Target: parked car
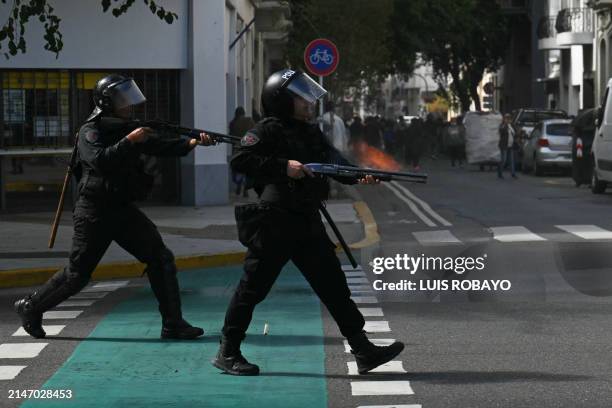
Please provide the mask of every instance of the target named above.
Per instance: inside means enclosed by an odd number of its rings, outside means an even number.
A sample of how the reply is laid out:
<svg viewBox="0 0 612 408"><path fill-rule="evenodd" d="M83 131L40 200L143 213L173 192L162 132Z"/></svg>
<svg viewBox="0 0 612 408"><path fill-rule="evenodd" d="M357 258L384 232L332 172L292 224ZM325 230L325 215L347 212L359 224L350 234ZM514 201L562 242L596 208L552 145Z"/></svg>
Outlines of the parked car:
<svg viewBox="0 0 612 408"><path fill-rule="evenodd" d="M612 94L610 90L612 86L612 78L608 83L602 100L602 104L598 112L596 122L596 129L592 147L592 159L593 167L591 183L591 188L593 193L598 194L605 192L608 183L612 182L612 100L611 102Z"/></svg>
<svg viewBox="0 0 612 408"><path fill-rule="evenodd" d="M544 120L551 119L564 119L568 118L567 112L560 110L546 110L531 108L522 108L512 112L512 124L516 132L517 146L517 150L515 156L515 163L517 168L522 169L523 155L523 147L529 135L533 130L536 124Z"/></svg>
<svg viewBox="0 0 612 408"><path fill-rule="evenodd" d="M544 172L552 168L560 168L569 169L572 165L572 128L570 119L550 119L539 122L528 136L523 145L523 172L533 171L537 177L544 174Z"/></svg>
<svg viewBox="0 0 612 408"><path fill-rule="evenodd" d="M577 187L583 184L589 184L591 180L593 167L591 150L595 133L595 124L598 113L598 108L591 108L580 112L572 122L572 177Z"/></svg>

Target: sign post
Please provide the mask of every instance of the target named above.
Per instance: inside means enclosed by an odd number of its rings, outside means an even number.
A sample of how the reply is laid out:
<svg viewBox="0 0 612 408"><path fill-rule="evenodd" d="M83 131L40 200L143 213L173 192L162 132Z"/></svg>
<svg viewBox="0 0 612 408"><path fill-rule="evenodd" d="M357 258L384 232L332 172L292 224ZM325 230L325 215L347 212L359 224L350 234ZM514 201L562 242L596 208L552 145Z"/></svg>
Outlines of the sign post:
<svg viewBox="0 0 612 408"><path fill-rule="evenodd" d="M339 62L339 55L338 50L335 44L329 40L320 38L312 41L307 45L304 54L304 62L306 67L310 73L319 77L319 83L323 88L323 77L330 75L336 70ZM321 116L323 115L324 111L323 103L320 103L319 111Z"/></svg>

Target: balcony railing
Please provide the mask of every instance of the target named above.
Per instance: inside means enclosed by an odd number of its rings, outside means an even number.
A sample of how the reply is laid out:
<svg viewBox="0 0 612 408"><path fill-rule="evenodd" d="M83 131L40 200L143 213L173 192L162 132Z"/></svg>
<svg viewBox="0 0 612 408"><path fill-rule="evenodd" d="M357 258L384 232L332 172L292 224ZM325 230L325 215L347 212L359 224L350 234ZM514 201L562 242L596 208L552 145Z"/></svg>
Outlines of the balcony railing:
<svg viewBox="0 0 612 408"><path fill-rule="evenodd" d="M560 11L557 16L555 26L558 33L571 32L580 33L593 32L593 28L592 9L588 8L567 8Z"/></svg>
<svg viewBox="0 0 612 408"><path fill-rule="evenodd" d="M537 36L539 40L543 39L552 38L556 37L557 31L555 27L557 18L554 16L544 16L546 17L541 17L538 23L537 30Z"/></svg>

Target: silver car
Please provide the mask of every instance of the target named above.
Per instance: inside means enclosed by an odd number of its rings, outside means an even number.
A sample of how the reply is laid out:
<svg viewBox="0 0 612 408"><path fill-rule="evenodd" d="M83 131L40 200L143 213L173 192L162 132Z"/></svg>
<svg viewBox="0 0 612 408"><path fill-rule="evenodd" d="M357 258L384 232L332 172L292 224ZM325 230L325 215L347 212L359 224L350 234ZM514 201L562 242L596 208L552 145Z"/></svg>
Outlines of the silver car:
<svg viewBox="0 0 612 408"><path fill-rule="evenodd" d="M572 162L572 150L571 119L551 119L539 122L534 128L523 145L523 162L522 167L524 172L532 171L538 176L542 175L547 169L556 168L562 168L567 169L571 168Z"/></svg>

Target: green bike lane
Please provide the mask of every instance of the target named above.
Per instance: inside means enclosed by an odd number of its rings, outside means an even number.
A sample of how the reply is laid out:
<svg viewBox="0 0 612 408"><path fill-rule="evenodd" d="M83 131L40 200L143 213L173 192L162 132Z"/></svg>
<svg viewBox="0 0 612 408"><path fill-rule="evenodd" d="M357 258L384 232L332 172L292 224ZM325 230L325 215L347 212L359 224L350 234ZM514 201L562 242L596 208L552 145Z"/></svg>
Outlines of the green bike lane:
<svg viewBox="0 0 612 408"><path fill-rule="evenodd" d="M115 307L77 347L70 357L41 388L55 390L72 390L73 398L69 400L28 400L21 407L134 407L166 406L187 407L195 406L216 407L327 407L325 368L324 337L320 303L304 279L291 263L284 269L268 297L256 310L242 350L249 360L259 365L262 373L257 377L239 377L222 374L209 363L218 350L218 341L226 307L241 274L241 267L209 268L205 270L192 270L179 273L182 295L184 316L191 322L200 325L207 331L204 337L193 341L170 341L159 339L160 322L155 299L148 287L140 289L132 296ZM269 323L270 335L262 335L265 322Z"/></svg>

